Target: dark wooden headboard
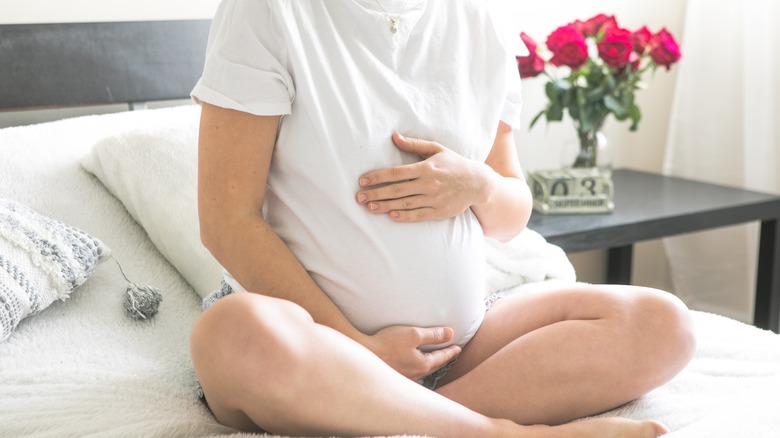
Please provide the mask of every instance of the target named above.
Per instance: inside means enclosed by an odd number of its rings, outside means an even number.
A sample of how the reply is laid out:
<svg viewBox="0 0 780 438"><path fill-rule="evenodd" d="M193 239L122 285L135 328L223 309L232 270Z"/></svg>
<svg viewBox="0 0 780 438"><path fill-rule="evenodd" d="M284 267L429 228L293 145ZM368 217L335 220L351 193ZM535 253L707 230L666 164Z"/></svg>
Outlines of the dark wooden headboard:
<svg viewBox="0 0 780 438"><path fill-rule="evenodd" d="M142 102L186 98L202 73L210 20L166 21L0 25L0 110Z"/></svg>

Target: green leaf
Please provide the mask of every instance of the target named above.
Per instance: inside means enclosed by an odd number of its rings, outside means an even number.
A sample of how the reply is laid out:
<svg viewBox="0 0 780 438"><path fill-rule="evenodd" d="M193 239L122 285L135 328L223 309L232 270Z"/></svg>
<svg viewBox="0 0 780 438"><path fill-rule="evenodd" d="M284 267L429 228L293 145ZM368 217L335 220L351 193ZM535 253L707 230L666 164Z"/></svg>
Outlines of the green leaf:
<svg viewBox="0 0 780 438"><path fill-rule="evenodd" d="M556 88L555 87L553 82L548 82L545 86L545 93L547 97L550 101L554 101L557 99L558 93Z"/></svg>
<svg viewBox="0 0 780 438"><path fill-rule="evenodd" d="M621 93L621 98L623 106L630 109L631 106L634 105L634 93L632 90L628 89Z"/></svg>
<svg viewBox="0 0 780 438"><path fill-rule="evenodd" d="M594 105L600 103L608 93L608 91L605 86L601 85L594 88L587 92L585 98L588 105Z"/></svg>
<svg viewBox="0 0 780 438"><path fill-rule="evenodd" d="M612 95L608 95L604 97L604 103L607 108L614 114L617 119L621 121L626 119L629 115L629 107L625 106L623 99L619 99Z"/></svg>
<svg viewBox="0 0 780 438"><path fill-rule="evenodd" d="M605 79L605 72L595 64L592 64L591 67L592 67L588 73L586 78L588 83L589 88L603 83Z"/></svg>
<svg viewBox="0 0 780 438"><path fill-rule="evenodd" d="M545 92L550 101L558 100L561 96L569 91L573 87L567 81L563 80L555 80L547 83L545 87Z"/></svg>
<svg viewBox="0 0 780 438"><path fill-rule="evenodd" d="M585 130L592 130L599 129L605 116L605 112L601 108L592 106L580 107L579 122L580 120L580 129Z"/></svg>
<svg viewBox="0 0 780 438"><path fill-rule="evenodd" d="M579 108L575 105L570 105L572 106L568 106L568 108L569 114L572 119L579 120Z"/></svg>
<svg viewBox="0 0 780 438"><path fill-rule="evenodd" d="M640 122L642 117L640 109L638 105L632 104L629 111L630 112L630 116L632 123L629 129L631 131L636 131Z"/></svg>
<svg viewBox="0 0 780 438"><path fill-rule="evenodd" d="M532 129L534 126L543 115L545 115L546 111L544 110L542 110L533 118L530 124L529 129Z"/></svg>
<svg viewBox="0 0 780 438"><path fill-rule="evenodd" d="M561 121L563 118L563 107L559 105L550 105L546 111L546 115L547 121Z"/></svg>

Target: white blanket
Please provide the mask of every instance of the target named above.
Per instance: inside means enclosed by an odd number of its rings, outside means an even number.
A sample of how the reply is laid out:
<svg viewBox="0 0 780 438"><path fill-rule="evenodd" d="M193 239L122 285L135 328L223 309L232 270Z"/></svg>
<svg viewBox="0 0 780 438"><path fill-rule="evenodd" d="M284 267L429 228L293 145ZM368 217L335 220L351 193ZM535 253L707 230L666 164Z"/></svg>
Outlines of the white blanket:
<svg viewBox="0 0 780 438"><path fill-rule="evenodd" d="M195 380L188 354L189 329L200 312L200 298L164 258L118 200L111 196L96 179L80 168L79 161L98 139L120 130L153 122L159 116L150 111L73 119L36 126L0 130L0 194L25 202L29 207L100 237L111 249L132 281L156 285L165 296L159 314L149 323L127 319L121 305L126 282L114 264L106 263L65 302L56 302L40 314L24 320L8 340L0 345L0 437L130 436L221 436L236 433L218 424L195 396ZM780 342L778 336L723 317L695 312L699 346L694 362L673 381L638 400L608 413L638 419L658 419L674 429L671 437L769 437L780 436ZM534 249L513 247L509 250L517 262L511 264L491 248L491 287L522 293L521 279L511 269L524 263L523 273L549 271L540 265L540 255L549 252L549 261L561 255L556 248L538 246ZM568 278L570 265L553 263L556 270L543 276ZM524 239L539 242L539 236L529 232Z"/></svg>

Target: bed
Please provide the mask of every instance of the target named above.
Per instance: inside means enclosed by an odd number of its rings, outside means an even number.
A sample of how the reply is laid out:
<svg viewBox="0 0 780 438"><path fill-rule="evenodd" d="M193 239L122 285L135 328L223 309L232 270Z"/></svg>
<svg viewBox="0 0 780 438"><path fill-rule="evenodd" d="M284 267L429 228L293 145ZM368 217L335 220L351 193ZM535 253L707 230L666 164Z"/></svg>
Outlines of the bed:
<svg viewBox="0 0 780 438"><path fill-rule="evenodd" d="M0 110L126 103L129 111L74 117L49 122L0 129L0 317L5 329L0 346L0 437L118 436L171 437L251 436L219 425L199 400L197 382L189 360L188 339L191 326L201 312L203 298L219 287L220 267L199 243L195 207L195 170L198 106L181 101L146 110L146 102L185 99L200 74L209 24L206 20L0 26ZM633 402L604 414L662 421L672 429L671 437L780 437L780 341L775 334L717 315L694 311L699 350L691 364L670 383ZM529 229L507 245L488 242L488 292L521 293L546 281L575 281L574 271L563 252ZM162 299L156 313L134 314L127 297L128 283L159 289ZM21 243L32 235L19 230L36 230L32 243L63 243L42 257ZM29 255L26 278L10 267L14 252ZM33 276L38 276L37 296L32 300Z"/></svg>

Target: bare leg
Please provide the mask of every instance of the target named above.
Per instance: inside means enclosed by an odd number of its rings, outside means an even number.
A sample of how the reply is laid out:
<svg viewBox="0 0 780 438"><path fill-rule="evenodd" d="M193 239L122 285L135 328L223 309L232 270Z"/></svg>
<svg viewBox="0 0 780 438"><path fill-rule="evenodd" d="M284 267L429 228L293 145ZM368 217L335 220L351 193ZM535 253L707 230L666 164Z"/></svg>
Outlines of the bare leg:
<svg viewBox="0 0 780 438"><path fill-rule="evenodd" d="M375 435L414 434L445 437L512 437L653 437L665 431L655 423L615 419L591 420L558 427L520 426L510 421L489 418L424 388L397 373L363 347L329 328L316 324L302 308L285 301L246 293L224 297L201 316L193 331L191 345L194 365L212 411L221 423L246 431L260 428L276 433L295 435Z"/></svg>
<svg viewBox="0 0 780 438"><path fill-rule="evenodd" d="M579 284L530 293L497 301L487 315L482 327L462 352L459 360L441 382L437 392L487 416L510 419L521 424L558 424L614 408L638 397L671 379L689 362L696 346L689 311L671 294L650 289L627 286L595 286Z"/></svg>

